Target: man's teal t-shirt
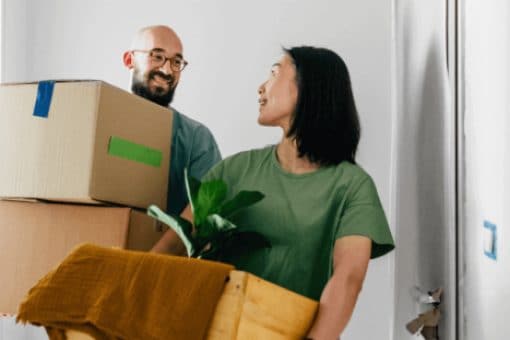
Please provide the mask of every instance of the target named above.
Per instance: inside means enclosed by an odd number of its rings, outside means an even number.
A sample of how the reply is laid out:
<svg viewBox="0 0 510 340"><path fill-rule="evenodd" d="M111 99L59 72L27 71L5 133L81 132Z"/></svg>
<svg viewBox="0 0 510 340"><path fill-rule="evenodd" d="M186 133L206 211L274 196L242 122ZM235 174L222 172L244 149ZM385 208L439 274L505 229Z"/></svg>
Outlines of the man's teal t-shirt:
<svg viewBox="0 0 510 340"><path fill-rule="evenodd" d="M170 109L174 112L173 121L173 126L171 146L170 168L167 203L166 211L171 214L179 215L188 203L184 182L184 168L194 178L200 179L217 163L221 160L221 155L214 137L208 128L204 125L182 114L174 109Z"/></svg>
<svg viewBox="0 0 510 340"><path fill-rule="evenodd" d="M254 190L262 192L265 196L263 200L240 211L230 219L243 230L258 231L270 240L272 247L226 259L238 269L246 271L303 295L318 300L325 285L332 274L332 259L334 243L338 238L349 235L364 235L372 240L372 258L383 255L394 248L393 239L373 181L361 167L345 162L335 166L324 167L314 172L299 175L288 173L281 168L277 159L274 146L248 151L230 157L219 163L203 177L203 181L221 179L226 182L228 189L227 200L242 190Z"/></svg>

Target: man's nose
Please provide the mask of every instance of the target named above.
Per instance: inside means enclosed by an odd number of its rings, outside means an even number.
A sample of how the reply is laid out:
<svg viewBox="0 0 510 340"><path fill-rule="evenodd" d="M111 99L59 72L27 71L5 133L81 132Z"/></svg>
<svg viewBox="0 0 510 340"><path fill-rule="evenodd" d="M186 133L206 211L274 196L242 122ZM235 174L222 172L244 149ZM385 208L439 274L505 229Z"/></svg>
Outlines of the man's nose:
<svg viewBox="0 0 510 340"><path fill-rule="evenodd" d="M166 74L170 74L173 75L173 69L171 67L171 61L170 59L166 59L163 64L159 67L159 70Z"/></svg>

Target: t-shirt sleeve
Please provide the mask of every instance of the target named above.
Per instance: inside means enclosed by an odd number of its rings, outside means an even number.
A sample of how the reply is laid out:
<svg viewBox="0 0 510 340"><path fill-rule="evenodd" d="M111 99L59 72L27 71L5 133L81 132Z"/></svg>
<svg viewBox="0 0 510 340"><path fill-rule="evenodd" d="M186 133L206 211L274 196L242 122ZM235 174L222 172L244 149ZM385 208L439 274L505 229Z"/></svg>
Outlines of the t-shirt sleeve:
<svg viewBox="0 0 510 340"><path fill-rule="evenodd" d="M361 181L360 185L346 198L345 207L335 237L337 239L350 235L360 235L368 237L372 240L372 249L371 258L375 258L383 255L394 249L394 241L374 183L369 176Z"/></svg>
<svg viewBox="0 0 510 340"><path fill-rule="evenodd" d="M202 181L203 182L219 179L222 179L224 161L220 161L216 164L203 176Z"/></svg>
<svg viewBox="0 0 510 340"><path fill-rule="evenodd" d="M201 179L211 168L221 160L221 155L216 142L211 132L204 126L200 126L195 133L193 140L193 143L189 168L189 175L197 179Z"/></svg>

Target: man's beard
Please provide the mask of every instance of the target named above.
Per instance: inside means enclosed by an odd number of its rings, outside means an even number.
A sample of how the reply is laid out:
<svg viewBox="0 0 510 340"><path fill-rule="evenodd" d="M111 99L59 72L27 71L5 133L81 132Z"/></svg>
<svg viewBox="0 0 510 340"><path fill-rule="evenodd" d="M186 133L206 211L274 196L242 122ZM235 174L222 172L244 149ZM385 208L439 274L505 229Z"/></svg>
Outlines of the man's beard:
<svg viewBox="0 0 510 340"><path fill-rule="evenodd" d="M159 105L166 107L172 102L176 86L175 81L172 75L167 75L159 71L155 70L151 70L147 75L146 79L143 79L143 75L141 78L139 72L135 70L132 81L131 91L134 93ZM149 81L155 78L157 76L169 82L168 89L165 89L161 87L156 87L155 91L151 91L148 85Z"/></svg>

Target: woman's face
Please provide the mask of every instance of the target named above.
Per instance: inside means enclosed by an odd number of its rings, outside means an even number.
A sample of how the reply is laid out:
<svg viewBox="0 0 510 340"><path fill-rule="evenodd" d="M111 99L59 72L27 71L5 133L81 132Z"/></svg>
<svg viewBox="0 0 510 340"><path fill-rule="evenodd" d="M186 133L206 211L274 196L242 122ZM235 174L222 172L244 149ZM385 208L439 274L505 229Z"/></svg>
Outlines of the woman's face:
<svg viewBox="0 0 510 340"><path fill-rule="evenodd" d="M286 132L289 129L292 115L296 106L298 94L298 89L296 79L296 70L291 58L288 54L284 54L277 63L272 66L270 75L268 80L259 86L259 115L258 120L259 124L266 126L281 126Z"/></svg>

